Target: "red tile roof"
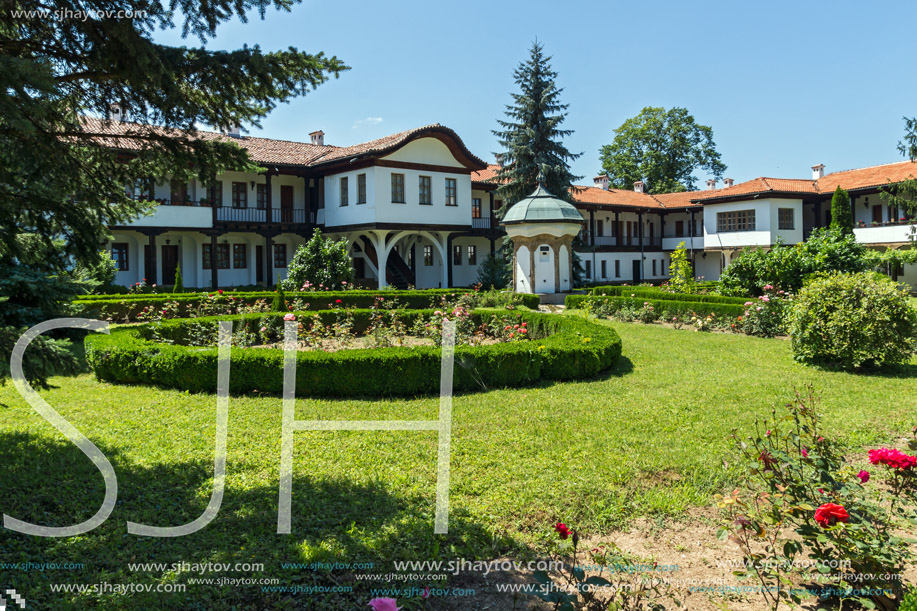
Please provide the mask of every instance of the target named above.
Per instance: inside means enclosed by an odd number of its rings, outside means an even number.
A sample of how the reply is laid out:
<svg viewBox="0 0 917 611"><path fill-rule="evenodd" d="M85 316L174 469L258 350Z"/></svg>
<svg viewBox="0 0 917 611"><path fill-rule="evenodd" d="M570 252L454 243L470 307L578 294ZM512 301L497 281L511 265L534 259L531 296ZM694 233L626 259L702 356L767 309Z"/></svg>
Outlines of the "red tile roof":
<svg viewBox="0 0 917 611"><path fill-rule="evenodd" d="M818 180L818 188L821 193L831 193L839 186L844 189L851 190L876 187L917 177L917 163L909 161L900 162L831 173Z"/></svg>
<svg viewBox="0 0 917 611"><path fill-rule="evenodd" d="M478 182L483 183L488 182L492 182L500 170L501 166L496 164L488 164L486 168L478 171L472 172L471 177L472 182Z"/></svg>
<svg viewBox="0 0 917 611"><path fill-rule="evenodd" d="M453 130L439 124L433 124L394 134L368 142L346 147L342 147L246 136L236 138L225 134L209 131L197 131L195 137L207 141L233 142L246 150L255 162L268 164L312 166L364 155L379 155L391 152L415 138L429 136L451 140L453 152L465 158L464 162L470 166L483 168L487 165L471 153ZM138 140L120 136L141 136L146 133L154 133L161 136L182 137L188 135L181 130L126 122L110 121L86 117L83 122L90 133L99 134L97 141L104 146L125 150L139 150L141 146Z"/></svg>

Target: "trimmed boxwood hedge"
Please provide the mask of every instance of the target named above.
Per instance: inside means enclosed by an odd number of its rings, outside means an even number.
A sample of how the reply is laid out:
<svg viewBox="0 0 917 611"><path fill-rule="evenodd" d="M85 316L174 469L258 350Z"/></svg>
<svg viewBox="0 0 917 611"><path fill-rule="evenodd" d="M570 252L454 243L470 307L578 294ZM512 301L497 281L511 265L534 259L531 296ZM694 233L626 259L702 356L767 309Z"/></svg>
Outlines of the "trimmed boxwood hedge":
<svg viewBox="0 0 917 611"><path fill-rule="evenodd" d="M594 302L612 305L616 311L626 305L630 305L635 308L642 308L645 302L651 305L660 317L688 314L692 312L701 315L713 314L720 316L735 318L743 314L745 309L744 305L737 304L685 301L674 299L658 299L639 297L600 296L582 295L568 295L565 300L566 307L570 309L586 309L586 302Z"/></svg>
<svg viewBox="0 0 917 611"><path fill-rule="evenodd" d="M740 297L730 297L718 295L707 295L695 294L673 293L652 288L628 286L602 286L593 288L592 294L599 296L610 296L631 297L645 299L653 299L675 301L685 301L697 303L715 303L743 305L749 299Z"/></svg>
<svg viewBox="0 0 917 611"><path fill-rule="evenodd" d="M472 291L468 289L430 289L409 291L394 290L372 291L353 290L347 291L324 291L284 293L288 304L294 299L306 300L312 310L326 309L330 304L345 307L370 308L377 296L392 299L396 298L401 306L413 309L421 309L435 306L437 301L444 296L465 294ZM131 321L136 321L136 315L146 306L160 307L168 302L178 302L180 309L180 316L187 315L200 301L203 297L214 293L170 294L100 295L77 299L73 303L83 308L83 315L102 318L124 319L129 316ZM220 297L228 301L231 296L237 299L239 304L250 305L259 300L272 301L275 295L274 291L244 292L224 291ZM519 304L536 310L540 302L537 295L517 293L513 297Z"/></svg>
<svg viewBox="0 0 917 611"><path fill-rule="evenodd" d="M621 340L614 330L594 323L583 317L541 313L530 311L481 308L472 313L476 324L489 319L492 315L512 317L526 322L534 339L475 347L457 346L455 352L454 390L469 391L530 384L545 380L566 380L590 378L615 366L621 354ZM441 361L440 348L430 347L354 349L331 352L297 352L297 396L387 396L438 393ZM217 349L150 341L143 338L149 325L115 328L110 335L91 334L86 337L86 359L99 381L134 384L149 384L192 391L215 391L217 378ZM230 391L234 393L261 392L279 395L282 390L283 350L264 348L232 348ZM272 313L164 321L159 332L179 342L190 324L234 320L239 325L284 313ZM370 311L355 310L355 327L365 326ZM296 317L318 316L330 322L333 312L299 312ZM404 311L404 319L431 316L428 311Z"/></svg>

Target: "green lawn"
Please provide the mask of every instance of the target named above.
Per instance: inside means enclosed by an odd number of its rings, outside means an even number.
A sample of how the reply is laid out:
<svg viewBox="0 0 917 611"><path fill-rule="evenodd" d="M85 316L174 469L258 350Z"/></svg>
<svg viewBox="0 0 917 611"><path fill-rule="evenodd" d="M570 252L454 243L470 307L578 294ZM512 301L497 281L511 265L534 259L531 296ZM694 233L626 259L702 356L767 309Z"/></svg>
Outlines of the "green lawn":
<svg viewBox="0 0 917 611"><path fill-rule="evenodd" d="M202 512L210 495L213 461L215 398L205 395L97 383L90 375L52 380L57 387L41 395L105 452L119 477L119 501L110 519L95 531L76 539L42 539L4 531L0 538L1 562L84 562L84 570L0 574L1 585L16 583L38 607L161 608L287 608L291 599L250 586L236 588L196 586L170 600L166 595L107 596L50 594L49 582L112 583L187 582L189 574L130 572L127 562L259 562L284 585L350 583L347 574L281 569L280 562L373 561L379 574L392 571L391 559L476 558L531 554L549 537L554 521L564 521L591 533L607 533L640 515L678 516L687 507L706 504L712 494L729 485L732 475L722 465L729 452L729 433L791 398L794 388L811 382L821 395L827 430L858 449L910 429L917 418L916 363L872 376L822 371L794 363L787 341L608 322L623 337L624 357L615 374L591 381L457 396L454 401L450 532L446 537L433 536L436 434L429 432L301 432L296 434L292 535L276 535L281 401L274 397L233 397L230 402L227 490L219 516L202 532L175 539L144 539L126 533L126 520L164 526L190 522ZM88 519L100 505L104 489L101 476L88 460L20 399L10 384L0 389L0 510L13 517L45 525L65 525ZM436 419L437 397L406 400L297 400L297 419ZM365 584L360 595L311 596L308 608L366 608Z"/></svg>

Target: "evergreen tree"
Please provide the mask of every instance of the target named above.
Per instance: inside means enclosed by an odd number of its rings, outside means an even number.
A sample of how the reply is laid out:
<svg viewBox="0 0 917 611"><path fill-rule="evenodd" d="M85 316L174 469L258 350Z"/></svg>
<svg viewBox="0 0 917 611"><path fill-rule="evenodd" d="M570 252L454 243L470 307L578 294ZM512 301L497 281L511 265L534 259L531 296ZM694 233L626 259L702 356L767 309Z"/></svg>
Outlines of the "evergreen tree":
<svg viewBox="0 0 917 611"><path fill-rule="evenodd" d="M854 224L849 195L847 191L838 186L833 194L831 202L831 222L830 227L846 234L852 234Z"/></svg>
<svg viewBox="0 0 917 611"><path fill-rule="evenodd" d="M915 173L909 175L907 179L895 184L882 188L880 196L887 202L889 206L895 207L902 211L907 218L914 218L917 214L917 169L915 169ZM917 117L909 118L904 116L905 126L905 133L904 140L898 142L898 151L911 162L917 162ZM917 238L913 226L910 237L912 241Z"/></svg>
<svg viewBox="0 0 917 611"><path fill-rule="evenodd" d="M693 288L695 279L691 262L688 257L684 240L678 244L675 251L671 254L669 271L670 273L670 284L676 292L683 293L690 293Z"/></svg>
<svg viewBox="0 0 917 611"><path fill-rule="evenodd" d="M284 291L282 287L282 283L278 282L276 287L275 295L272 303L271 310L273 312L285 312L287 309Z"/></svg>
<svg viewBox="0 0 917 611"><path fill-rule="evenodd" d="M173 293L183 293L184 291L183 280L180 263L176 264L175 278L173 290Z"/></svg>
<svg viewBox="0 0 917 611"><path fill-rule="evenodd" d="M255 46L232 50L210 50L202 44L214 37L218 24L237 18L245 23L249 11L257 8L263 18L268 5L287 12L299 0L216 0L212 2L164 2L140 0L97 0L91 3L47 3L40 0L20 0L6 4L0 26L0 257L20 257L18 235L31 234L43 241L61 270L75 257L79 262L94 261L111 225L128 222L152 205L131 199L124 186L148 182L150 177L172 177L182 181L194 176L210 176L225 169L256 170L245 151L230 139L202 138L194 127L200 123L222 129L239 124L255 126L278 104L305 93L348 68L337 58L290 49L266 52ZM174 28L178 22L184 35L196 35L203 46L167 46L153 40L157 30ZM113 103L130 122L126 133L112 133L105 122L86 118L113 118ZM87 12L73 17L53 14L57 9ZM51 250L51 243L59 237L67 246Z"/></svg>
<svg viewBox="0 0 917 611"><path fill-rule="evenodd" d="M564 120L568 106L559 102L562 89L556 86L557 73L550 68L550 57L545 56L542 45L535 41L530 50L530 56L515 69L513 76L520 92L511 94L514 102L506 106L506 120L497 120L501 129L493 132L498 138L502 151L502 166L495 179L499 186L497 192L504 200L504 205L497 212L500 219L511 206L528 195L535 189L539 172L544 173L546 189L555 197L570 201L574 181L581 178L570 173L569 163L582 155L570 152L560 141L573 132L559 127Z"/></svg>
<svg viewBox="0 0 917 611"><path fill-rule="evenodd" d="M478 269L477 282L481 284L484 289L503 289L510 283L512 276L512 271L510 266L502 253L498 252L499 253L489 254Z"/></svg>

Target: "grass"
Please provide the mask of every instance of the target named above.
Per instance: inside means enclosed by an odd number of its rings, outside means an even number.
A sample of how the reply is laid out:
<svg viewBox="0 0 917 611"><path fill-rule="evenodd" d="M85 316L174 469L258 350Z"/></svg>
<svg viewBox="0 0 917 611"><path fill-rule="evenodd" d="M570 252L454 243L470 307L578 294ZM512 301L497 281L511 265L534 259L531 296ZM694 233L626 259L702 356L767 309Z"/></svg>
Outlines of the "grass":
<svg viewBox="0 0 917 611"><path fill-rule="evenodd" d="M361 588L345 574L282 569L281 562L373 562L377 573L391 572L391 561L533 555L550 536L552 524L560 520L593 534L607 533L642 515L674 518L731 484L729 432L734 428L748 430L756 418L791 398L794 389L811 382L821 396L827 431L857 449L910 429L916 412L913 391L917 362L872 376L819 370L794 363L786 341L607 322L621 334L625 355L614 374L590 381L456 396L454 401L450 530L447 536L432 535L435 486L436 436L429 432L300 432L295 435L293 535L276 535L281 401L274 397L243 396L231 398L226 493L219 515L202 532L174 539L148 539L126 534L126 520L162 526L187 523L201 514L210 496L213 463L215 400L212 396L157 389L99 384L90 375L53 379L56 388L40 394L112 460L119 479L119 501L109 521L87 535L71 539L41 539L4 530L0 538L1 562L83 562L84 570L0 575L3 584L15 583L35 607L124 608L283 608L304 602L303 595L264 593L258 585L236 588L190 585L186 594L136 594L131 597L51 594L50 582L97 583L100 575L114 583L187 583L188 573L130 571L128 562L258 562L283 585L333 585L331 580ZM97 469L7 386L0 389L0 481L4 514L44 525L65 525L88 519L100 505L105 487ZM437 397L404 400L297 400L297 419L436 419ZM358 594L309 595L309 609L349 609L366 607L366 585Z"/></svg>

